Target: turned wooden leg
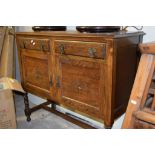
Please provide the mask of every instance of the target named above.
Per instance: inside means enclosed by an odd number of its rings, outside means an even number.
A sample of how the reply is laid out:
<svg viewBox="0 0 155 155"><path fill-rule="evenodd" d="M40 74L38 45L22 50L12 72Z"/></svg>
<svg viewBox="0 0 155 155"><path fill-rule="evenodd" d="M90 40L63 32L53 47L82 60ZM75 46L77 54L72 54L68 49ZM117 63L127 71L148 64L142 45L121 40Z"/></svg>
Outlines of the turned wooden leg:
<svg viewBox="0 0 155 155"><path fill-rule="evenodd" d="M30 120L31 122L30 114L31 116L31 109L29 107L28 94L26 93L25 92L24 96L25 110L25 114L27 118L28 123Z"/></svg>

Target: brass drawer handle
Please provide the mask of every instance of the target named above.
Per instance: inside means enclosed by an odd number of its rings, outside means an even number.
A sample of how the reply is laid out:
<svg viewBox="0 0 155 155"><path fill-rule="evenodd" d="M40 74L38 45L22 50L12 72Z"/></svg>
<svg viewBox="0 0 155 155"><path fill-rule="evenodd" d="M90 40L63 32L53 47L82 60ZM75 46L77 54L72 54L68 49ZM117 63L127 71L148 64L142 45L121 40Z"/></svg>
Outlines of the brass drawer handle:
<svg viewBox="0 0 155 155"><path fill-rule="evenodd" d="M41 42L40 45L42 47L40 47L42 51L45 51L45 48L43 47L45 47L43 42Z"/></svg>
<svg viewBox="0 0 155 155"><path fill-rule="evenodd" d="M26 49L26 43L27 42L23 41L23 48Z"/></svg>
<svg viewBox="0 0 155 155"><path fill-rule="evenodd" d="M93 58L95 58L96 54L96 49L94 48L89 48L88 51L88 55Z"/></svg>
<svg viewBox="0 0 155 155"><path fill-rule="evenodd" d="M102 52L102 56L104 60L106 56L106 47L107 46L103 47Z"/></svg>
<svg viewBox="0 0 155 155"><path fill-rule="evenodd" d="M65 53L64 49L64 45L62 44L59 45L60 54L63 55Z"/></svg>

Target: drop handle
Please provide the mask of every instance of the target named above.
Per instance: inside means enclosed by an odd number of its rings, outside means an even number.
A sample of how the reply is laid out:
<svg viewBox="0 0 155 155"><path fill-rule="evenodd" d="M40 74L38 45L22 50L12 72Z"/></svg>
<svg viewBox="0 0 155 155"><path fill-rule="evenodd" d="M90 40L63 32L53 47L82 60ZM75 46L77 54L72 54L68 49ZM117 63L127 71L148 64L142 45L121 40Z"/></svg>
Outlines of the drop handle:
<svg viewBox="0 0 155 155"><path fill-rule="evenodd" d="M96 54L96 49L94 48L89 48L88 51L88 55L93 58L95 58Z"/></svg>
<svg viewBox="0 0 155 155"><path fill-rule="evenodd" d="M60 53L62 56L65 52L65 49L63 44L60 44L59 47Z"/></svg>
<svg viewBox="0 0 155 155"><path fill-rule="evenodd" d="M26 49L26 43L27 42L23 41L23 48Z"/></svg>
<svg viewBox="0 0 155 155"><path fill-rule="evenodd" d="M43 43L41 41L40 47L42 51L45 51L45 47Z"/></svg>

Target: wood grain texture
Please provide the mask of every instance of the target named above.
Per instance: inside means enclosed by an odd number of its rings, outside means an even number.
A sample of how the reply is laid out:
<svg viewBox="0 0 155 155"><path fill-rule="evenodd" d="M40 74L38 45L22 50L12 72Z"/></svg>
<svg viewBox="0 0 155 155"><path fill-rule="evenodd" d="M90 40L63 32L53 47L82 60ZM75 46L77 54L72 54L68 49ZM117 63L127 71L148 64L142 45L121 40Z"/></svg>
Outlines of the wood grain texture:
<svg viewBox="0 0 155 155"><path fill-rule="evenodd" d="M119 115L119 112L121 108L125 113L126 109L125 107L127 106L131 91L134 81L137 69L137 64L139 57L138 51L136 52L135 52L138 48L138 43L141 41L136 37L131 37L129 38L122 38L118 40L117 39L115 43L114 41L115 47L116 45L117 52L115 52L115 57L116 61L113 67L114 69L116 66L116 71L115 76L117 76L113 79L116 79L115 83L115 87L117 87L113 90L117 90L115 93L115 109L114 113L115 115ZM123 105L125 104L126 106ZM113 72L114 74L114 71ZM125 95L122 95L123 94Z"/></svg>
<svg viewBox="0 0 155 155"><path fill-rule="evenodd" d="M154 115L147 112L141 111L136 111L138 112L134 113L134 115L136 118L137 119L141 120L142 121L150 123L154 125L155 125L155 122Z"/></svg>
<svg viewBox="0 0 155 155"><path fill-rule="evenodd" d="M35 33L17 33L17 42L22 82L24 89L29 92L56 102L58 104L89 117L100 121L104 123L105 127L111 128L115 119L125 112L135 75L137 64L137 51L138 43L143 41L139 39L145 33L129 33L87 34L83 34L75 32L51 32L45 33L39 32ZM50 52L45 52L41 49L38 48L34 49L27 45L23 48L20 44L21 37L23 39L49 40ZM52 86L49 85L50 77L52 77ZM90 53L94 51L95 48L95 55L91 56ZM23 65L23 62L26 57L26 65Z"/></svg>
<svg viewBox="0 0 155 155"><path fill-rule="evenodd" d="M142 53L153 54L155 54L155 42L151 42L147 43L144 43L139 45L139 47Z"/></svg>
<svg viewBox="0 0 155 155"><path fill-rule="evenodd" d="M23 87L26 89L31 90L32 93L37 92L37 94L45 94L40 97L44 96L42 97L48 98L50 95L50 81L52 78L50 72L51 68L50 64L51 60L50 59L51 57L50 53L46 53L43 51L38 52L38 50L26 49L20 48L20 53L19 51L20 59L20 64L22 73L22 79ZM20 47L20 43L19 41L19 45Z"/></svg>
<svg viewBox="0 0 155 155"><path fill-rule="evenodd" d="M123 38L127 37L140 36L145 34L145 33L141 31L135 32L128 32L122 31L110 33L81 33L77 31L66 31L68 32L64 31L60 32L61 31L55 31L51 32L47 31L45 33L45 31L43 32L19 32L15 33L19 36L23 36L24 35L29 36L44 37L44 36L51 37L59 37L64 38L68 37L73 38L71 37L82 38L91 38L89 39L96 38L100 39L107 38Z"/></svg>
<svg viewBox="0 0 155 155"><path fill-rule="evenodd" d="M138 71L136 77L135 83L132 90L134 94L131 95L130 100L125 118L123 125L123 128L150 129L154 129L155 127L155 54L155 43L151 42L152 43L148 43L140 44L139 46L142 53L141 61L140 62ZM132 98L137 96L138 100L138 101Z"/></svg>
<svg viewBox="0 0 155 155"><path fill-rule="evenodd" d="M155 129L155 125L152 124L147 122L136 119L134 120L134 124L133 128L136 129Z"/></svg>
<svg viewBox="0 0 155 155"><path fill-rule="evenodd" d="M30 38L20 38L19 43L20 48L23 49L35 50L42 51L48 51L49 53L50 49L50 40L46 39L42 39Z"/></svg>
<svg viewBox="0 0 155 155"><path fill-rule="evenodd" d="M123 122L122 128L133 128L134 120L133 116L132 114L138 110L139 110L140 106L144 105L144 104L146 100L147 94L149 90L149 85L150 87L151 80L153 76L155 64L155 57L153 55L143 54L141 58L135 80L132 91L128 105L128 106L124 121Z"/></svg>
<svg viewBox="0 0 155 155"><path fill-rule="evenodd" d="M70 56L60 56L58 62L60 64L57 64L59 67L57 72L60 71L60 89L61 103L68 106L73 107L79 111L95 116L98 118L103 118L101 107L101 100L103 105L104 103L102 100L105 96L104 92L101 92L101 87L105 87L104 84L105 84L104 77L104 71L103 67L104 61L100 60L101 61L92 60L94 59L85 58Z"/></svg>

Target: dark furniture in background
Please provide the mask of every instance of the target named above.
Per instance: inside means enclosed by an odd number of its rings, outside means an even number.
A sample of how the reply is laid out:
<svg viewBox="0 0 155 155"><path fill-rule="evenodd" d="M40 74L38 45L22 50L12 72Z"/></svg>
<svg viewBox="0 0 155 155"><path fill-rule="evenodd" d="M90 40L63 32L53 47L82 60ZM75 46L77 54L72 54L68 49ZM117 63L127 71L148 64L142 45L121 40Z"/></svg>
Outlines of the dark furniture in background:
<svg viewBox="0 0 155 155"><path fill-rule="evenodd" d="M29 121L30 119L30 114L37 109L42 108L49 110L49 109L46 105L55 103L81 114L104 123L106 128L111 128L116 118L117 118L125 112L137 69L137 62L138 45L142 40L144 33L142 32L136 32L132 33L128 32L100 33L99 34L91 33L67 32L43 32L17 33L16 35L18 50L22 85L25 91L39 96L48 100L48 102L36 108L29 108L28 99L29 98L25 97L25 113ZM52 112L54 106L51 106Z"/></svg>
<svg viewBox="0 0 155 155"><path fill-rule="evenodd" d="M95 33L110 32L118 32L120 30L120 26L76 26L76 29L80 32L84 32Z"/></svg>
<svg viewBox="0 0 155 155"><path fill-rule="evenodd" d="M66 26L34 26L31 28L35 31L65 31L66 30Z"/></svg>

